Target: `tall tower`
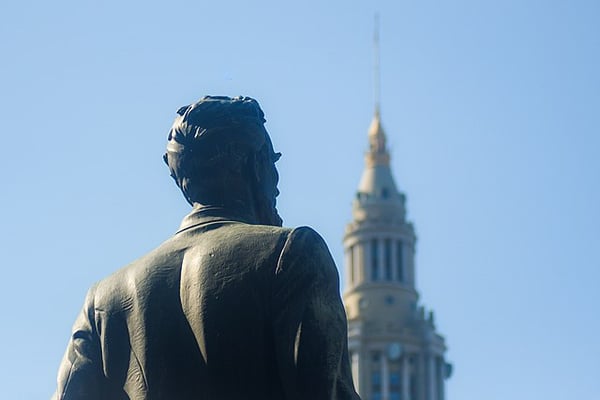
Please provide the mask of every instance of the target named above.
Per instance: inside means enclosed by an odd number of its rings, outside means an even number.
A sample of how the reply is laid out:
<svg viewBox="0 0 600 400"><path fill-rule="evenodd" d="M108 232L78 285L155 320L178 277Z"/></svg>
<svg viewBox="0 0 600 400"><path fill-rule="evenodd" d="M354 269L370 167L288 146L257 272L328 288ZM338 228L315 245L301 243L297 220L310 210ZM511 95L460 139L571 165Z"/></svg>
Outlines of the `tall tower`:
<svg viewBox="0 0 600 400"><path fill-rule="evenodd" d="M349 326L348 332L350 357L355 385L363 400L444 400L444 380L451 375L451 366L443 359L446 348L444 338L436 332L433 312L426 313L424 307L418 304L419 295L415 286L415 266L414 259L416 238L413 225L406 218L406 196L397 189L390 167L390 157L386 142L386 136L381 123L379 100L379 49L378 26L375 31L375 113L368 132L368 150L365 157L365 167L353 204L353 220L347 225L343 241L345 254L346 282L344 300Z"/></svg>
<svg viewBox="0 0 600 400"><path fill-rule="evenodd" d="M386 143L386 136L381 124L379 107L376 106L375 114L368 132L369 147L365 159L365 167L353 204L353 220L347 225L343 241L345 251L346 285L344 300L349 323L349 347L353 375L356 387L363 400L444 400L444 380L450 376L452 366L443 359L446 348L444 338L436 332L433 312L426 313L424 308L418 304L419 295L415 286L415 265L414 260L416 237L412 223L406 221L405 195L397 189L390 167L390 157Z"/></svg>

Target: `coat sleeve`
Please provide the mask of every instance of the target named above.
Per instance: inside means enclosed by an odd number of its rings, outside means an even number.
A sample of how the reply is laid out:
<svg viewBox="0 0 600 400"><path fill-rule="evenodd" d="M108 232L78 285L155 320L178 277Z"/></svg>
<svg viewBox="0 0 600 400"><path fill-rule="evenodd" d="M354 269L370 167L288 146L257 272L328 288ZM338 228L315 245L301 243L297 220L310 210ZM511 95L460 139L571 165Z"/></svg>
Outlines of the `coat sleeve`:
<svg viewBox="0 0 600 400"><path fill-rule="evenodd" d="M340 297L338 271L326 245L322 238L313 230L305 226L291 231L284 246L277 264L272 303L273 317L273 333L276 343L276 354L280 376L286 395L286 399L341 400L360 400L354 388L349 361L347 343L347 323L345 311Z"/></svg>
<svg viewBox="0 0 600 400"><path fill-rule="evenodd" d="M57 381L58 385L52 400L68 400L83 399L92 400L104 398L104 389L106 385L102 367L102 358L100 342L94 321L94 306L93 302L94 287L87 293L85 304L74 325L72 334L66 351L59 369Z"/></svg>

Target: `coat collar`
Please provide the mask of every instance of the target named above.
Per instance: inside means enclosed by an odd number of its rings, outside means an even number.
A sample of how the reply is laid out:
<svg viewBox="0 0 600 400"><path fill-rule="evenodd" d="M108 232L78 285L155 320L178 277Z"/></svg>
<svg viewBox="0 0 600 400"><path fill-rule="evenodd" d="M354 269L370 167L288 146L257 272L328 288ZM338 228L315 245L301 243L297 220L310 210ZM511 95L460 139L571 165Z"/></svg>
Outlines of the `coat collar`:
<svg viewBox="0 0 600 400"><path fill-rule="evenodd" d="M184 218L177 232L178 233L198 226L216 222L238 222L251 224L250 219L241 213L237 213L231 210L220 207L210 206L199 206L195 206L191 213Z"/></svg>

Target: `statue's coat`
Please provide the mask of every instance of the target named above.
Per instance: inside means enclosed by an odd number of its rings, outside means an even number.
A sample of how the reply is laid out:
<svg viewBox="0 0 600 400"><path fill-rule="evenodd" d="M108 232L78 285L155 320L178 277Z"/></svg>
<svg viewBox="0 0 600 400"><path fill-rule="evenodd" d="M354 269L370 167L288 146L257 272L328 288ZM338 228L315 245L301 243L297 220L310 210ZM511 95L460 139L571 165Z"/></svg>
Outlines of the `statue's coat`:
<svg viewBox="0 0 600 400"><path fill-rule="evenodd" d="M58 387L54 400L87 399L163 399L167 400L204 399L208 400L275 399L358 399L353 386L348 358L346 317L340 297L338 272L325 243L314 230L304 227L295 229L248 224L243 217L232 215L223 209L196 207L173 237L149 254L113 274L90 289L82 311L74 326L72 336L59 371Z"/></svg>

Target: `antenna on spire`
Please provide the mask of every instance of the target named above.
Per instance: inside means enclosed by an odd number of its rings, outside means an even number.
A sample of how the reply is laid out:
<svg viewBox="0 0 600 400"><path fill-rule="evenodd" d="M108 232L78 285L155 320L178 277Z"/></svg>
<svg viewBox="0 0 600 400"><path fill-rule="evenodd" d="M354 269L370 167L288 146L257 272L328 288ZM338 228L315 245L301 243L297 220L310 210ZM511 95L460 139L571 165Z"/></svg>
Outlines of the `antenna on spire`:
<svg viewBox="0 0 600 400"><path fill-rule="evenodd" d="M374 35L373 39L374 49L374 90L375 112L378 116L380 112L380 95L381 97L380 88L380 63L379 28L379 14L375 12L374 21Z"/></svg>

